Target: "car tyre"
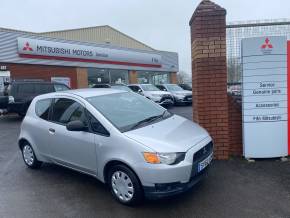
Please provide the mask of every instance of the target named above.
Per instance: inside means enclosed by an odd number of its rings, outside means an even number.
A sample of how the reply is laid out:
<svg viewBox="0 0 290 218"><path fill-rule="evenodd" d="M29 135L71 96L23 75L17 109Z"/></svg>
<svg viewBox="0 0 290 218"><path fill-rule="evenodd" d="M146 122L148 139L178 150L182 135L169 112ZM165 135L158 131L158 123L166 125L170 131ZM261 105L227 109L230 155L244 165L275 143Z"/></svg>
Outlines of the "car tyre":
<svg viewBox="0 0 290 218"><path fill-rule="evenodd" d="M38 161L35 154L33 149L31 145L30 144L26 142L22 147L22 155L24 162L26 165L28 167L32 169L37 169L41 167L42 163L43 162Z"/></svg>
<svg viewBox="0 0 290 218"><path fill-rule="evenodd" d="M131 206L137 205L142 202L144 194L143 195L143 190L138 178L134 172L131 169L124 165L114 165L116 166L111 167L108 174L108 181L107 179L112 194L115 199L122 204L126 205Z"/></svg>

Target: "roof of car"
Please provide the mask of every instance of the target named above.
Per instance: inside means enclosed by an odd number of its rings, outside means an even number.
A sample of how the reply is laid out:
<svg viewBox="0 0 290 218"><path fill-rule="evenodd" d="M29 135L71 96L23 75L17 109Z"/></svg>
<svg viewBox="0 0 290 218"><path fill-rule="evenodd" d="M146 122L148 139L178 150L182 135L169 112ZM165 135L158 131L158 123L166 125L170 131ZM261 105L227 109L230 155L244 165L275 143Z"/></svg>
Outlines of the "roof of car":
<svg viewBox="0 0 290 218"><path fill-rule="evenodd" d="M69 90L61 92L62 93L72 94L75 95L79 96L83 98L86 98L96 96L100 96L112 94L121 93L127 92L126 91L114 89L102 88L97 89L91 88L87 88L85 89L81 89Z"/></svg>
<svg viewBox="0 0 290 218"><path fill-rule="evenodd" d="M23 80L25 81L13 81L12 84L60 84L64 85L64 84L57 82L40 81L27 81Z"/></svg>

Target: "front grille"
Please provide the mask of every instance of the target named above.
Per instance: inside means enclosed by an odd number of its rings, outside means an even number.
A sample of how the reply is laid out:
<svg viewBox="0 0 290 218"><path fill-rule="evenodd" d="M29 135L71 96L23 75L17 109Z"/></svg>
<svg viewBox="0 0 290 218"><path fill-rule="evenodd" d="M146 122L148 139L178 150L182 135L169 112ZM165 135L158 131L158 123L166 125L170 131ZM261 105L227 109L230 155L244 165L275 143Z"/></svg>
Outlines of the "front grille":
<svg viewBox="0 0 290 218"><path fill-rule="evenodd" d="M193 162L196 162L201 160L209 156L213 151L213 142L208 143L205 147L202 148L194 154L193 158Z"/></svg>

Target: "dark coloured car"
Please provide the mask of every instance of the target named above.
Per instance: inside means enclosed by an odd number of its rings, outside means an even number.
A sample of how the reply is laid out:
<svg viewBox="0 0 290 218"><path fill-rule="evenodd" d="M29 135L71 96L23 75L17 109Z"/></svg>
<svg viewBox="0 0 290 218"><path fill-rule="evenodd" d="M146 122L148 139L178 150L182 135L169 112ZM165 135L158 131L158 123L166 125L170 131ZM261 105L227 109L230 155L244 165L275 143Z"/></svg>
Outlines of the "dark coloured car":
<svg viewBox="0 0 290 218"><path fill-rule="evenodd" d="M182 84L178 84L181 88L185 90L192 91L192 83L186 83Z"/></svg>
<svg viewBox="0 0 290 218"><path fill-rule="evenodd" d="M69 89L70 88L65 85L60 83L51 82L35 81L14 81L16 82L12 82L9 86L6 94L8 97L7 111L10 113L16 113L20 115L21 116L25 116L26 113L28 108L34 97L43 94L54 92L64 91Z"/></svg>

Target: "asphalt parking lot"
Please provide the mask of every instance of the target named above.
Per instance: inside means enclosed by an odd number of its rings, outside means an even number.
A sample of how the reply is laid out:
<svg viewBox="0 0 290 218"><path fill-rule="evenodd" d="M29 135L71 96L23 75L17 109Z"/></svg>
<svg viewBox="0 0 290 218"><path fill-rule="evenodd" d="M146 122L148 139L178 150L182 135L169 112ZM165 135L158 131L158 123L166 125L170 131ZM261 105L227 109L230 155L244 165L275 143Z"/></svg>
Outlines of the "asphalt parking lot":
<svg viewBox="0 0 290 218"><path fill-rule="evenodd" d="M229 161L215 161L212 166L207 179L202 182L191 191L187 193L173 198L156 201L146 201L141 205L134 208L123 206L113 200L106 186L91 177L54 165L46 164L39 170L30 170L25 167L17 146L17 138L21 121L18 117L12 116L0 117L0 217L10 218L17 217L25 218L40 217L120 217L133 218L176 217L180 218L187 217L260 217L286 218L290 217L290 162L282 162L278 160L266 160L250 163L241 159L233 159ZM169 110L186 117L191 118L191 107L176 107Z"/></svg>

